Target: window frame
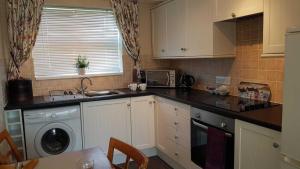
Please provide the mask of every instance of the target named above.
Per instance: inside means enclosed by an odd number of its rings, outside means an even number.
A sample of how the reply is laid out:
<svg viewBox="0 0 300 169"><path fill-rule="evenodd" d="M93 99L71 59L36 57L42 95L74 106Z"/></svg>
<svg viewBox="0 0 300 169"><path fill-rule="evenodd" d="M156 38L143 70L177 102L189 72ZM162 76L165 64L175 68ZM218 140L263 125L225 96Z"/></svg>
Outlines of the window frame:
<svg viewBox="0 0 300 169"><path fill-rule="evenodd" d="M41 77L37 77L35 73L34 63L33 52L31 52L31 56L33 69L33 75L35 79L35 80L39 81L46 80L56 80L73 79L77 79L85 77L102 77L115 76L119 76L124 75L124 52L123 54L124 50L122 35L119 29L119 38L120 36L118 47L119 45L119 51L118 51L120 58L120 70L122 71L115 73L96 73L81 75L77 74L71 75L60 75ZM95 10L112 11L112 9L110 8L95 8L85 7L81 7L75 6L77 7L67 6L63 6L49 5L45 5L44 8L57 8L76 9L91 10Z"/></svg>

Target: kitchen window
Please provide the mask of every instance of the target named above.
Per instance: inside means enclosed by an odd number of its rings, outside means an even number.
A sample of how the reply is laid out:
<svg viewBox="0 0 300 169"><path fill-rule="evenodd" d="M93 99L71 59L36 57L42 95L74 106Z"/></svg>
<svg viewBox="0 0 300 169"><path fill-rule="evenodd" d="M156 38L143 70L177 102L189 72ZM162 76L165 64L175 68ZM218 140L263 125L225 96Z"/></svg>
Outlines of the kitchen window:
<svg viewBox="0 0 300 169"><path fill-rule="evenodd" d="M76 60L78 55L85 56L90 63L89 67L86 71L86 76L97 76L118 75L123 73L122 52L122 44L121 35L118 29L112 10L94 9L71 8L51 7L45 7L43 11L40 27L35 46L32 53L35 75L37 80L47 79L70 78L79 77L76 66Z"/></svg>

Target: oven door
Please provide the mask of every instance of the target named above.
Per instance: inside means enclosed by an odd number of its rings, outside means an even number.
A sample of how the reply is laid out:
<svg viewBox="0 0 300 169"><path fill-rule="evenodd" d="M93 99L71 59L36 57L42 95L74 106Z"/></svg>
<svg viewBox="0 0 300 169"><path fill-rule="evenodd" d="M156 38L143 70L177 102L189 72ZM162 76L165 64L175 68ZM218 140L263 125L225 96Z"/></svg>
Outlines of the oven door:
<svg viewBox="0 0 300 169"><path fill-rule="evenodd" d="M146 82L148 87L170 87L170 71L164 70L152 70L150 71L146 71Z"/></svg>
<svg viewBox="0 0 300 169"><path fill-rule="evenodd" d="M206 159L207 141L208 135L207 133L208 127L213 127L207 124L206 124L192 118L191 123L191 158L193 162L202 168L205 168ZM230 133L226 133L227 138L226 145L226 152L225 156L226 160L225 165L225 169L232 169L234 164L234 135Z"/></svg>

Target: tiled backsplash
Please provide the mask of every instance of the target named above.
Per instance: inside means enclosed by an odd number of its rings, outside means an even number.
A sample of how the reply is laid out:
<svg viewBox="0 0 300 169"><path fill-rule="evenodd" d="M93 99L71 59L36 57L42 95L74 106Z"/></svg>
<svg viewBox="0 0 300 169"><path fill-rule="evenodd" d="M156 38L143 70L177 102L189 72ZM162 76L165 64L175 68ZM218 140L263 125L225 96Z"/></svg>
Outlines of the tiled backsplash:
<svg viewBox="0 0 300 169"><path fill-rule="evenodd" d="M172 65L176 68L184 71L195 76L197 80L195 88L204 89L208 85L215 85L215 76L221 75L222 76L231 76L231 95L238 95L237 85L242 81L261 83L269 84L272 94L272 101L282 103L283 87L284 57L277 58L273 57L265 58L261 57L262 50L263 30L263 15L256 15L237 20L237 44L236 59L204 59L182 60L176 60L172 61Z"/></svg>

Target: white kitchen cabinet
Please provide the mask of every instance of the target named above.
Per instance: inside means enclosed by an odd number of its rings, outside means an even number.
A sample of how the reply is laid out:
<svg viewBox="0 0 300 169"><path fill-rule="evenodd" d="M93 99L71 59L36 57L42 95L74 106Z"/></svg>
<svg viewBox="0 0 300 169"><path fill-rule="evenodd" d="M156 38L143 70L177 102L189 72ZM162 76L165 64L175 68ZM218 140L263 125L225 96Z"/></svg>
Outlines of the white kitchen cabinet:
<svg viewBox="0 0 300 169"><path fill-rule="evenodd" d="M155 146L155 136L154 115L154 100L153 96L146 96L142 97L135 97L131 98L131 115L132 137L132 145L137 148L140 149L154 148Z"/></svg>
<svg viewBox="0 0 300 169"><path fill-rule="evenodd" d="M263 52L262 56L283 56L285 52L285 35L287 28L300 27L300 22L299 18L300 14L300 0L264 0L264 17L263 40Z"/></svg>
<svg viewBox="0 0 300 169"><path fill-rule="evenodd" d="M216 0L215 21L223 21L231 19L255 14L264 12L263 11L263 1L261 0Z"/></svg>
<svg viewBox="0 0 300 169"><path fill-rule="evenodd" d="M280 133L276 131L245 122L236 119L235 126L235 169L280 169Z"/></svg>
<svg viewBox="0 0 300 169"><path fill-rule="evenodd" d="M163 98L157 97L156 100L156 145L159 150L164 153L172 159L182 166L186 168L190 168L191 159L190 156L190 106Z"/></svg>
<svg viewBox="0 0 300 169"><path fill-rule="evenodd" d="M215 14L215 1L207 0L173 0L152 9L152 30L153 54L155 59L169 59L192 58L203 58L226 57L235 57L235 22L229 22L216 25L213 23Z"/></svg>
<svg viewBox="0 0 300 169"><path fill-rule="evenodd" d="M152 39L153 55L162 57L166 56L167 50L167 44L166 39L167 41L166 30L166 6L160 6L156 8L157 9L151 11L152 19L152 32L156 32L152 34Z"/></svg>
<svg viewBox="0 0 300 169"><path fill-rule="evenodd" d="M167 38L167 55L169 56L173 56L178 57L185 56L186 44L186 28L185 30L186 20L185 12L186 8L185 5L186 0L176 0L169 2L166 6L166 22L167 30L166 34Z"/></svg>
<svg viewBox="0 0 300 169"><path fill-rule="evenodd" d="M100 146L103 151L107 152L109 144L110 137L114 137L123 141L131 145L131 130L130 107L130 98L126 98L124 99L118 99L101 101L89 102L82 103L83 125L84 144L84 148L89 148L93 147Z"/></svg>

